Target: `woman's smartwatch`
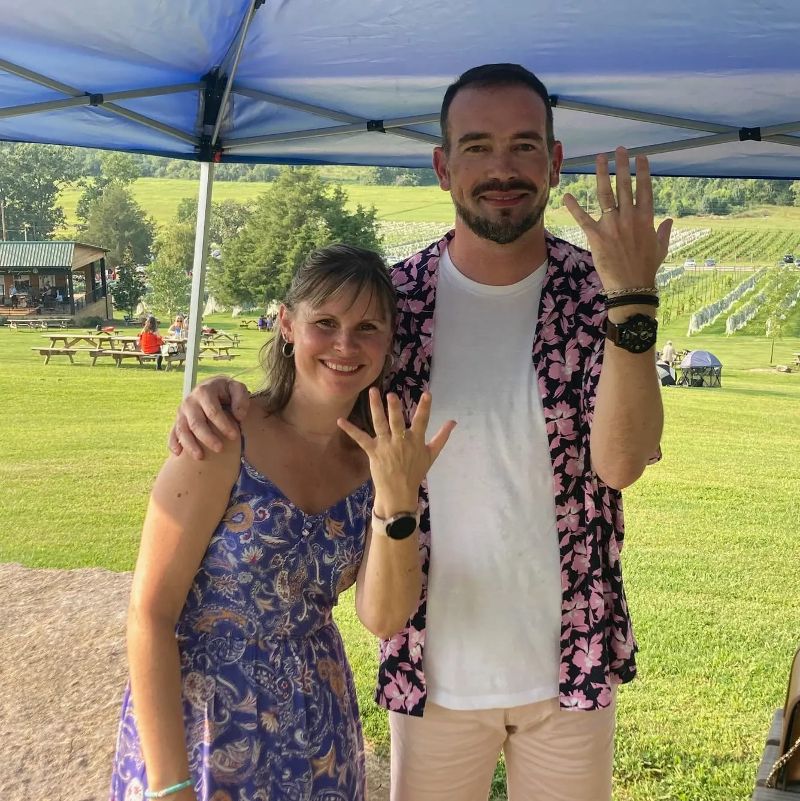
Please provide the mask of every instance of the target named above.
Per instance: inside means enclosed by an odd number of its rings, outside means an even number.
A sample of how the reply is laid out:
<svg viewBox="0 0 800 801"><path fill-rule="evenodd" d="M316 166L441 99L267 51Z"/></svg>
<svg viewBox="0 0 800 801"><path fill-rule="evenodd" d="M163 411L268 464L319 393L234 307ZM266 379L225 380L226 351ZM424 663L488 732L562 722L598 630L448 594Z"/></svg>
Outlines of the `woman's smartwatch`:
<svg viewBox="0 0 800 801"><path fill-rule="evenodd" d="M395 540L403 540L409 537L417 530L419 523L419 512L400 512L386 519L378 517L373 510L372 519L372 533L388 537Z"/></svg>

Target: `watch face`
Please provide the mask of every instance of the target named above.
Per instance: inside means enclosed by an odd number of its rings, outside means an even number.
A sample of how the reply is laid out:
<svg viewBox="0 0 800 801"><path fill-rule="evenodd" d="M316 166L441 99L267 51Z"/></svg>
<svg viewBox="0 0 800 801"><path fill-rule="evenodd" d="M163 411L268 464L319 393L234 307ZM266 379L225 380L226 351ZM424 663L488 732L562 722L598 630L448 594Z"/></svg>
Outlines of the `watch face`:
<svg viewBox="0 0 800 801"><path fill-rule="evenodd" d="M386 527L386 532L389 537L393 539L400 540L404 539L413 534L417 527L417 523L416 518L412 515L403 515L392 520Z"/></svg>
<svg viewBox="0 0 800 801"><path fill-rule="evenodd" d="M658 324L656 320L643 314L638 314L617 325L618 335L617 345L633 353L644 353L655 345L657 337L657 328Z"/></svg>

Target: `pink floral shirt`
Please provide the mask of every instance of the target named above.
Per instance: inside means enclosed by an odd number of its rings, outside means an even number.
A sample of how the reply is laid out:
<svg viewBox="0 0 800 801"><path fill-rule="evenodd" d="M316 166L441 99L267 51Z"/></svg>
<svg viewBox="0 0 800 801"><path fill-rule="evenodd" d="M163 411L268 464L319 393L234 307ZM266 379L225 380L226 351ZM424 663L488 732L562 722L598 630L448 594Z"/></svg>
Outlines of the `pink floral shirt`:
<svg viewBox="0 0 800 801"><path fill-rule="evenodd" d="M554 476L554 489L562 584L561 658L559 699L562 708L588 710L605 707L611 702L611 685L630 681L635 676L635 643L622 583L619 555L624 535L621 493L604 485L592 471L589 454L591 426L596 390L602 366L606 312L600 295L601 284L588 252L547 234L549 262L542 290L539 318L532 353L542 399ZM399 296L393 371L387 382L388 389L399 394L407 417L412 416L421 393L428 388L431 369L438 262L453 235L452 231L441 240L393 267L392 277ZM423 589L418 609L402 632L381 644L376 702L390 710L421 716L425 707L426 687L423 667L430 540L427 488L421 490L420 550L423 563Z"/></svg>

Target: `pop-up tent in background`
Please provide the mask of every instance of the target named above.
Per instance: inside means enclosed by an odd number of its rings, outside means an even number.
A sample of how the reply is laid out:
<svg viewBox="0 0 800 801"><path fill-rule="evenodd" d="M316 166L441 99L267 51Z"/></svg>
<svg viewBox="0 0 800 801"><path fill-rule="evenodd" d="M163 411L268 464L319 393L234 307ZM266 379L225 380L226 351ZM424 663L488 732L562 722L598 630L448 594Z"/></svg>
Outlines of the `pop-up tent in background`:
<svg viewBox="0 0 800 801"><path fill-rule="evenodd" d="M701 387L721 387L721 379L722 365L718 358L709 352L702 350L690 351L680 363L681 375L677 382L678 386Z"/></svg>

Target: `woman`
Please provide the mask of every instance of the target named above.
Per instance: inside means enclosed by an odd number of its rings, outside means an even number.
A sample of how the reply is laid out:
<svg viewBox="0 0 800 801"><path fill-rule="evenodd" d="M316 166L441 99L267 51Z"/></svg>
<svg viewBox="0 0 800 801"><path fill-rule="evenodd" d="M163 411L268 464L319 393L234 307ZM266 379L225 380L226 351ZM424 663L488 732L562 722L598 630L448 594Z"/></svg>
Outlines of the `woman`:
<svg viewBox="0 0 800 801"><path fill-rule="evenodd" d="M163 338L158 333L158 326L156 318L151 315L147 317L142 330L138 336L139 344L139 350L145 354L157 354L156 362L157 370L162 370L162 363L163 357L161 352L161 348L164 342Z"/></svg>
<svg viewBox="0 0 800 801"><path fill-rule="evenodd" d="M242 427L241 443L230 443L200 463L185 455L169 457L153 488L133 584L128 629L131 685L124 702L110 797L121 801L165 790L173 801L233 801L241 798L361 801L365 793L363 745L353 681L331 612L339 594L356 582L356 609L364 625L385 637L402 628L418 601L421 579L417 535L393 540L395 535L415 533L418 486L455 425L447 422L427 446L424 439L431 399L425 395L410 428L406 430L397 396L388 396L388 421L378 393L390 348L395 305L393 288L381 259L369 251L338 245L315 252L297 273L279 315L280 333L265 346L268 387L256 395Z"/></svg>
<svg viewBox="0 0 800 801"><path fill-rule="evenodd" d="M173 323L168 330L168 336L176 338L184 338L184 318L182 314L177 314Z"/></svg>

